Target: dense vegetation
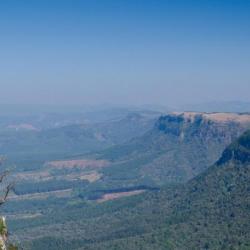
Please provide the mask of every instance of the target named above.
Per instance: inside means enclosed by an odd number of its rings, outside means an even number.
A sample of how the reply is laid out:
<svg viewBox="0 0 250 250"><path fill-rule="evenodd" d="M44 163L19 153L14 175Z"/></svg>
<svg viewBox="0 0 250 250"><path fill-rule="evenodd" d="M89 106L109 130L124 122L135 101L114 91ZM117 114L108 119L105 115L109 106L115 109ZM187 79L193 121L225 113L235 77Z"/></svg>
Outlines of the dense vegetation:
<svg viewBox="0 0 250 250"><path fill-rule="evenodd" d="M186 184L175 187L167 187L159 191L153 191L137 196L101 204L89 203L79 200L72 200L65 203L58 201L53 210L48 211L42 216L30 219L16 219L11 221L10 225L14 232L25 240L23 243L26 249L109 249L126 249L130 250L145 249L250 249L250 215L249 211L250 205L249 185L250 181L250 164L249 160L250 148L250 132L247 132L225 150L218 162L203 173ZM227 151L235 152L229 157L225 157ZM244 157L239 157L243 151Z"/></svg>
<svg viewBox="0 0 250 250"><path fill-rule="evenodd" d="M135 112L115 120L98 122L87 122L82 118L81 123L64 125L68 122L72 124L72 120L67 117L63 117L61 122L54 121L55 117L50 118L52 124L44 129L39 129L33 128L33 123L35 127L38 122L31 118L27 118L25 125L32 127L28 129L11 128L9 123L18 124L24 122L18 117L12 120L1 121L0 116L0 155L5 155L8 161L8 165L18 165L18 170L24 170L24 171L41 168L45 161L56 159L62 159L84 154L95 151L102 150L113 145L127 141L136 136L141 135L152 127L156 119L157 112ZM62 124L64 126L58 126L57 123Z"/></svg>
<svg viewBox="0 0 250 250"><path fill-rule="evenodd" d="M248 219L249 203L248 193L249 189L249 132L224 150L225 147L248 127L249 123L238 122L241 116L236 114L236 118L225 122L209 119L209 114L171 114L160 117L150 130L154 115L140 115L136 113L115 120L96 123L94 127L76 124L43 129L39 131L0 129L0 140L3 151L10 157L8 163L16 164L13 175L16 180L15 195L3 208L2 213L6 214L12 242L16 242L25 249L112 249L230 249L248 249L249 226L243 218ZM144 193L130 197L103 202L103 197L117 197L115 195L139 191ZM110 145L121 142L122 144L102 150ZM136 134L140 135L131 140L125 141ZM84 148L91 151L84 155ZM104 144L99 148L95 142ZM103 149L97 153L96 149ZM215 162L217 163L208 169Z"/></svg>
<svg viewBox="0 0 250 250"><path fill-rule="evenodd" d="M24 182L26 183L17 184L15 187L15 193L18 195L28 194L37 193L48 192L60 190L64 190L68 189L79 188L85 185L89 182L80 180L73 181L61 180L50 180L48 181L44 181L39 183L39 184L36 182Z"/></svg>
<svg viewBox="0 0 250 250"><path fill-rule="evenodd" d="M112 160L113 165L102 170L106 183L119 183L121 185L127 185L127 183L134 183L137 185L151 185L155 186L164 185L168 183L183 183L201 173L216 161L218 160L225 147L245 131L246 127L239 123L234 121L223 123L218 122L207 119L201 114L196 114L189 118L185 117L183 114L177 115L170 114L159 118L154 127L154 128L141 137L132 140L122 145L118 145L106 150L99 155L99 158Z"/></svg>

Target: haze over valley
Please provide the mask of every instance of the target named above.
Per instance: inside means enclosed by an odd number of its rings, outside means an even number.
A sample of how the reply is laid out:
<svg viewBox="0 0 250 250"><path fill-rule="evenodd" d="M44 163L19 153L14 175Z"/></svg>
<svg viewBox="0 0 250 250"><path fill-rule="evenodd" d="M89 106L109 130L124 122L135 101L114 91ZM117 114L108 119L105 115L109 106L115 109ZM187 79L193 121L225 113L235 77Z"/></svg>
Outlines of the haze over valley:
<svg viewBox="0 0 250 250"><path fill-rule="evenodd" d="M10 239L26 249L112 249L118 246L122 249L136 249L137 244L150 248L164 249L162 230L166 227L157 218L154 209L173 215L172 209L179 213L179 208L166 208L167 202L185 202L185 192L179 191L186 185L191 185L206 172L211 173L213 164L221 165L227 154L223 150L250 128L250 113L169 112L165 113L151 110L125 108L121 110L115 109L101 110L102 118L98 117L99 111L74 114L46 113L29 116L25 115L18 115L1 116L0 142L2 155L5 159L2 163L2 169L11 169L11 179L15 182L15 186L2 210L7 217L9 228L12 232ZM173 236L169 236L169 249L179 249L183 243ZM195 239L184 243L197 249L207 242L205 235L203 241L199 243ZM132 229L124 229L123 221L116 216L136 220L128 222ZM106 219L110 223L112 230L104 233ZM139 222L145 215L149 221L145 224ZM200 203L203 196L199 197L200 187L195 199ZM156 237L154 244L148 242L148 237ZM195 217L192 223L200 223L201 218ZM174 198L176 192L181 192L181 198ZM213 243L216 247L221 245L218 239ZM69 231L74 229L74 234L68 237ZM120 234L115 230L126 230ZM142 209L139 215L136 209ZM133 240L126 241L133 235ZM43 126L39 126L41 118ZM199 185L204 185L201 180ZM59 211L64 211L62 215Z"/></svg>
<svg viewBox="0 0 250 250"><path fill-rule="evenodd" d="M212 0L208 1L192 0L94 0L59 0L10 0L0 2L0 229L0 250L250 250L250 244L250 19L250 1L240 0Z"/></svg>

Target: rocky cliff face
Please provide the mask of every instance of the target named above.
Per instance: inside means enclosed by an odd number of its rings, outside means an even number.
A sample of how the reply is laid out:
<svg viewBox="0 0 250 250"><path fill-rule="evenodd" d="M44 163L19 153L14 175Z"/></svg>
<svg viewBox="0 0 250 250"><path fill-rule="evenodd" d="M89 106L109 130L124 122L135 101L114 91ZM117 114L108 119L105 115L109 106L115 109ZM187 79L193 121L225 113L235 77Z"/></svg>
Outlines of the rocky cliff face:
<svg viewBox="0 0 250 250"><path fill-rule="evenodd" d="M152 143L161 145L162 154L145 168L153 177L157 175L159 176L155 178L171 181L176 180L184 181L192 178L203 171L208 167L218 160L221 154L225 148L245 131L250 128L250 114L218 113L205 113L185 112L183 113L173 113L160 117L156 124L153 132L154 136Z"/></svg>
<svg viewBox="0 0 250 250"><path fill-rule="evenodd" d="M250 128L250 114L242 114L220 113L205 113L186 112L182 113L174 113L164 116L160 117L155 127L166 134L170 134L179 137L181 141L189 140L192 138L200 138L205 142L211 140L218 140L222 142L226 145L231 143L233 139L234 139L241 135L246 129Z"/></svg>
<svg viewBox="0 0 250 250"><path fill-rule="evenodd" d="M5 217L1 216L0 219L0 250L18 250L18 247L10 243L8 243L8 233Z"/></svg>
<svg viewBox="0 0 250 250"><path fill-rule="evenodd" d="M7 250L6 244L7 240L7 228L5 220L5 217L0 217L0 250Z"/></svg>
<svg viewBox="0 0 250 250"><path fill-rule="evenodd" d="M160 117L154 126L154 128L142 136L135 139L121 146L114 147L101 157L108 158L115 162L120 162L124 163L120 167L121 170L117 171L118 167L110 168L110 179L120 178L120 173L126 169L126 176L131 179L137 177L138 181L149 180L157 184L161 184L181 182L186 182L202 172L219 159L224 149L234 140L250 127L250 114L214 113L205 113L186 112L182 113L171 113Z"/></svg>

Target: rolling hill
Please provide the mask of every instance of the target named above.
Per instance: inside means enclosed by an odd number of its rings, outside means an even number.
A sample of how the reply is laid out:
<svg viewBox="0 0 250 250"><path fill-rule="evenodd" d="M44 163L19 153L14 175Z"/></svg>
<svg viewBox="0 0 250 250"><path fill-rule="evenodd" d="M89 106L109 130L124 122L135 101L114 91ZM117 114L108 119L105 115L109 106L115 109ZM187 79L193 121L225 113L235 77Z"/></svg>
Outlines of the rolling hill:
<svg viewBox="0 0 250 250"><path fill-rule="evenodd" d="M20 123L8 123L9 120L6 121L5 127L0 128L0 155L5 155L9 161L9 165L16 165L18 169L29 170L40 168L46 161L67 158L79 155L102 150L111 146L122 143L144 133L152 128L158 113L142 111L129 113L116 119L94 123L77 123L68 125L56 126L43 129L36 129L38 121L34 121L24 120ZM57 118L59 124L72 123L71 117L69 118L63 116L62 118L55 115L46 115L46 123L57 124Z"/></svg>

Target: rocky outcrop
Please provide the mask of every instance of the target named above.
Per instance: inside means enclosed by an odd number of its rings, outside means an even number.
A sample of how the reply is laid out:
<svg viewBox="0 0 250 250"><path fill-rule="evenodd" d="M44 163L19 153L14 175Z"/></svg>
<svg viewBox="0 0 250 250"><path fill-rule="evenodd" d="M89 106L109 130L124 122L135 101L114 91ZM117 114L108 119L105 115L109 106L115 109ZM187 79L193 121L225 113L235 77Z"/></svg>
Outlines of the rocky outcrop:
<svg viewBox="0 0 250 250"><path fill-rule="evenodd" d="M199 137L201 139L205 142L215 138L220 139L226 145L230 144L234 139L238 137L246 130L250 128L250 114L219 113L206 113L186 112L181 113L173 113L163 116L161 116L156 124L156 128L165 133L179 137L181 141L185 139L187 140Z"/></svg>
<svg viewBox="0 0 250 250"><path fill-rule="evenodd" d="M0 250L7 250L6 241L7 243L7 228L6 224L5 217L0 217Z"/></svg>
<svg viewBox="0 0 250 250"><path fill-rule="evenodd" d="M18 249L15 245L9 244L7 243L8 239L8 233L5 217L1 216L0 219L0 250L18 250Z"/></svg>

